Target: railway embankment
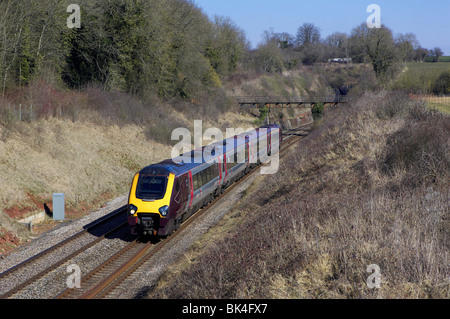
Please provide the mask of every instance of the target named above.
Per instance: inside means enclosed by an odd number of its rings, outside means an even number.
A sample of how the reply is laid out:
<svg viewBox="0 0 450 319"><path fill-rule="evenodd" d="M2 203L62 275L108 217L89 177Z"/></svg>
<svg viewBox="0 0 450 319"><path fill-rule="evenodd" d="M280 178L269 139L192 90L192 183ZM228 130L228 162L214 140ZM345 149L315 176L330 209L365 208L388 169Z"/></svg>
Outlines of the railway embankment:
<svg viewBox="0 0 450 319"><path fill-rule="evenodd" d="M184 127L192 130L194 120L203 120L203 128L216 127L224 131L230 127L247 129L259 125L259 110L248 111L239 109L230 96L231 91L193 101L162 101L155 98L145 101L120 92L106 92L94 87L77 92L60 89L48 83L38 81L19 90L10 101L6 99L1 101L0 131L0 236L0 255L33 239L40 234L59 225L47 216L40 223L26 224L21 224L17 221L42 213L44 202L51 207L53 193L64 193L66 201L66 220L77 220L111 200L128 193L133 174L143 167L170 157L172 147L171 134L174 128ZM274 110L271 114L274 121L288 128L310 119L310 109ZM262 76L245 85L245 93L249 95L253 84L253 94L278 94L277 88L267 84L267 76ZM311 91L324 84L317 80L311 80L310 86L305 86ZM298 92L304 83L298 81L294 86ZM301 71L297 77L302 78Z"/></svg>
<svg viewBox="0 0 450 319"><path fill-rule="evenodd" d="M52 209L52 193L64 193L66 200L66 220L75 220L102 206L106 202L128 193L131 180L135 172L146 166L170 157L171 147L169 143L156 141L147 137L148 127L141 125L121 125L97 124L90 121L73 121L57 118L46 118L27 123L17 123L13 133L4 141L0 142L1 163L0 168L0 178L1 182L0 199L2 206L0 218L0 237L4 238L0 252L3 253L59 224L47 216L39 223L33 223L33 228L31 232L28 225L18 223L19 220L44 212L44 202ZM219 121L220 125L226 124L247 127L252 126L253 116L227 113ZM205 121L204 127L214 126L211 121Z"/></svg>
<svg viewBox="0 0 450 319"><path fill-rule="evenodd" d="M449 145L450 117L431 110L422 102L411 100L405 94L382 91L377 93L366 93L357 98L349 105L326 113L320 125L294 148L282 162L278 174L259 178L248 188L244 197L221 222L207 233L176 263L165 271L157 286L147 292L147 298L270 298L450 298L450 244L449 192L450 152Z"/></svg>

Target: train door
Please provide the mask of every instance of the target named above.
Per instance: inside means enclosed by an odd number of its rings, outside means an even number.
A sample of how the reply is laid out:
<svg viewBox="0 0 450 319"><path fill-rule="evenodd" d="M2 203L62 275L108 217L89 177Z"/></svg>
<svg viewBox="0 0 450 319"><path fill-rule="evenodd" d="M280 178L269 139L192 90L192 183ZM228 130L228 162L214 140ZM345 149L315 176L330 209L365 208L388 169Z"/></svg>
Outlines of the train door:
<svg viewBox="0 0 450 319"><path fill-rule="evenodd" d="M178 178L179 183L175 185L175 191L177 191L177 187L179 187L179 194L181 209L182 211L186 211L189 199L189 181L188 176L189 175L185 174Z"/></svg>
<svg viewBox="0 0 450 319"><path fill-rule="evenodd" d="M192 175L192 171L189 171L188 176L188 182L189 188L188 195L188 199L189 205L188 203L188 208L191 208L194 196L193 182Z"/></svg>
<svg viewBox="0 0 450 319"><path fill-rule="evenodd" d="M250 147L249 138L250 137L246 136L245 141L245 161L246 165L244 165L248 168L250 165Z"/></svg>
<svg viewBox="0 0 450 319"><path fill-rule="evenodd" d="M223 168L224 180L224 183L226 179L228 174L227 165L226 151L223 155L223 159L222 164Z"/></svg>

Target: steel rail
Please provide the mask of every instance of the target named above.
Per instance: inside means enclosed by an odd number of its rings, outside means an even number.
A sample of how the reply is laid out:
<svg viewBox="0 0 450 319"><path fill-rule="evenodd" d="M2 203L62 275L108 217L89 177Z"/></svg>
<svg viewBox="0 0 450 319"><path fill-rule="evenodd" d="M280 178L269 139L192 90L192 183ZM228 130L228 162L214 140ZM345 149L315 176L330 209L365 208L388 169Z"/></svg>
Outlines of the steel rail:
<svg viewBox="0 0 450 319"><path fill-rule="evenodd" d="M43 270L23 282L7 292L0 295L0 299L6 299L21 291L26 287L30 285L46 275L71 259L85 251L91 247L97 244L108 236L118 231L122 228L127 226L127 222L125 222L112 229L106 233L92 241L82 247L71 253L67 256L60 260L47 267ZM60 243L56 246L61 247L68 244L77 238L81 237L80 233L85 234L84 230L83 232L77 233L75 237L70 237L71 240L63 243L63 244ZM27 263L22 266L13 270L16 271L28 265L30 263ZM46 254L39 257L40 259L44 256L49 254L49 251ZM34 259L35 262L38 259ZM13 273L9 273L10 276Z"/></svg>
<svg viewBox="0 0 450 319"><path fill-rule="evenodd" d="M127 207L124 206L120 208L99 219L88 227L64 240L31 257L20 263L12 267L0 274L0 280L29 265L43 257L53 252L57 249L62 247L75 240L79 238L88 232L92 231L96 228L126 212Z"/></svg>
<svg viewBox="0 0 450 319"><path fill-rule="evenodd" d="M58 299L71 299L80 298L84 299L83 296L94 288L91 287L97 287L102 285L113 275L119 272L124 267L154 245L150 242L145 244L140 243L136 240L134 240L117 252L110 258L97 267L81 278L82 288L68 288L55 297Z"/></svg>

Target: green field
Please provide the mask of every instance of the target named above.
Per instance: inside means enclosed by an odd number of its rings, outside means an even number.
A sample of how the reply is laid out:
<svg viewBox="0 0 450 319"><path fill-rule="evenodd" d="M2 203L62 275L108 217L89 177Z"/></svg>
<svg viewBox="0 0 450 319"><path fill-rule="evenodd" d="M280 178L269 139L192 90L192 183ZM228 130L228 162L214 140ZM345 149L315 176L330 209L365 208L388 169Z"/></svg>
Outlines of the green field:
<svg viewBox="0 0 450 319"><path fill-rule="evenodd" d="M436 109L441 112L445 114L450 114L450 106L448 105L437 104L433 103L429 103L429 106L434 109Z"/></svg>
<svg viewBox="0 0 450 319"><path fill-rule="evenodd" d="M429 107L434 108L442 112L443 113L450 114L450 96L444 97L428 96L430 97L425 97L425 99L428 103Z"/></svg>
<svg viewBox="0 0 450 319"><path fill-rule="evenodd" d="M431 63L418 63L414 62L412 63L407 63L406 68L402 74L396 79L392 85L392 89L406 89L412 93L421 94L429 94L432 90L433 85L438 78L442 73L446 71L450 72L450 63L445 62Z"/></svg>

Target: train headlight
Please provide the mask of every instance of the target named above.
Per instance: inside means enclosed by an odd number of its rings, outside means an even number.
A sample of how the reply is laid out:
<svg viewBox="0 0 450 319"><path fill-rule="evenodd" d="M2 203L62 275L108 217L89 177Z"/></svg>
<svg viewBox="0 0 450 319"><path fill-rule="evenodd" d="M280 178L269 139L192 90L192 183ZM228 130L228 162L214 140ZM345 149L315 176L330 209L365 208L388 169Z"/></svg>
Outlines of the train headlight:
<svg viewBox="0 0 450 319"><path fill-rule="evenodd" d="M131 216L135 215L138 209L135 205L131 204L129 204L128 208L128 212L130 216Z"/></svg>
<svg viewBox="0 0 450 319"><path fill-rule="evenodd" d="M169 206L166 205L160 208L159 209L160 214L163 216L167 216L169 210Z"/></svg>

